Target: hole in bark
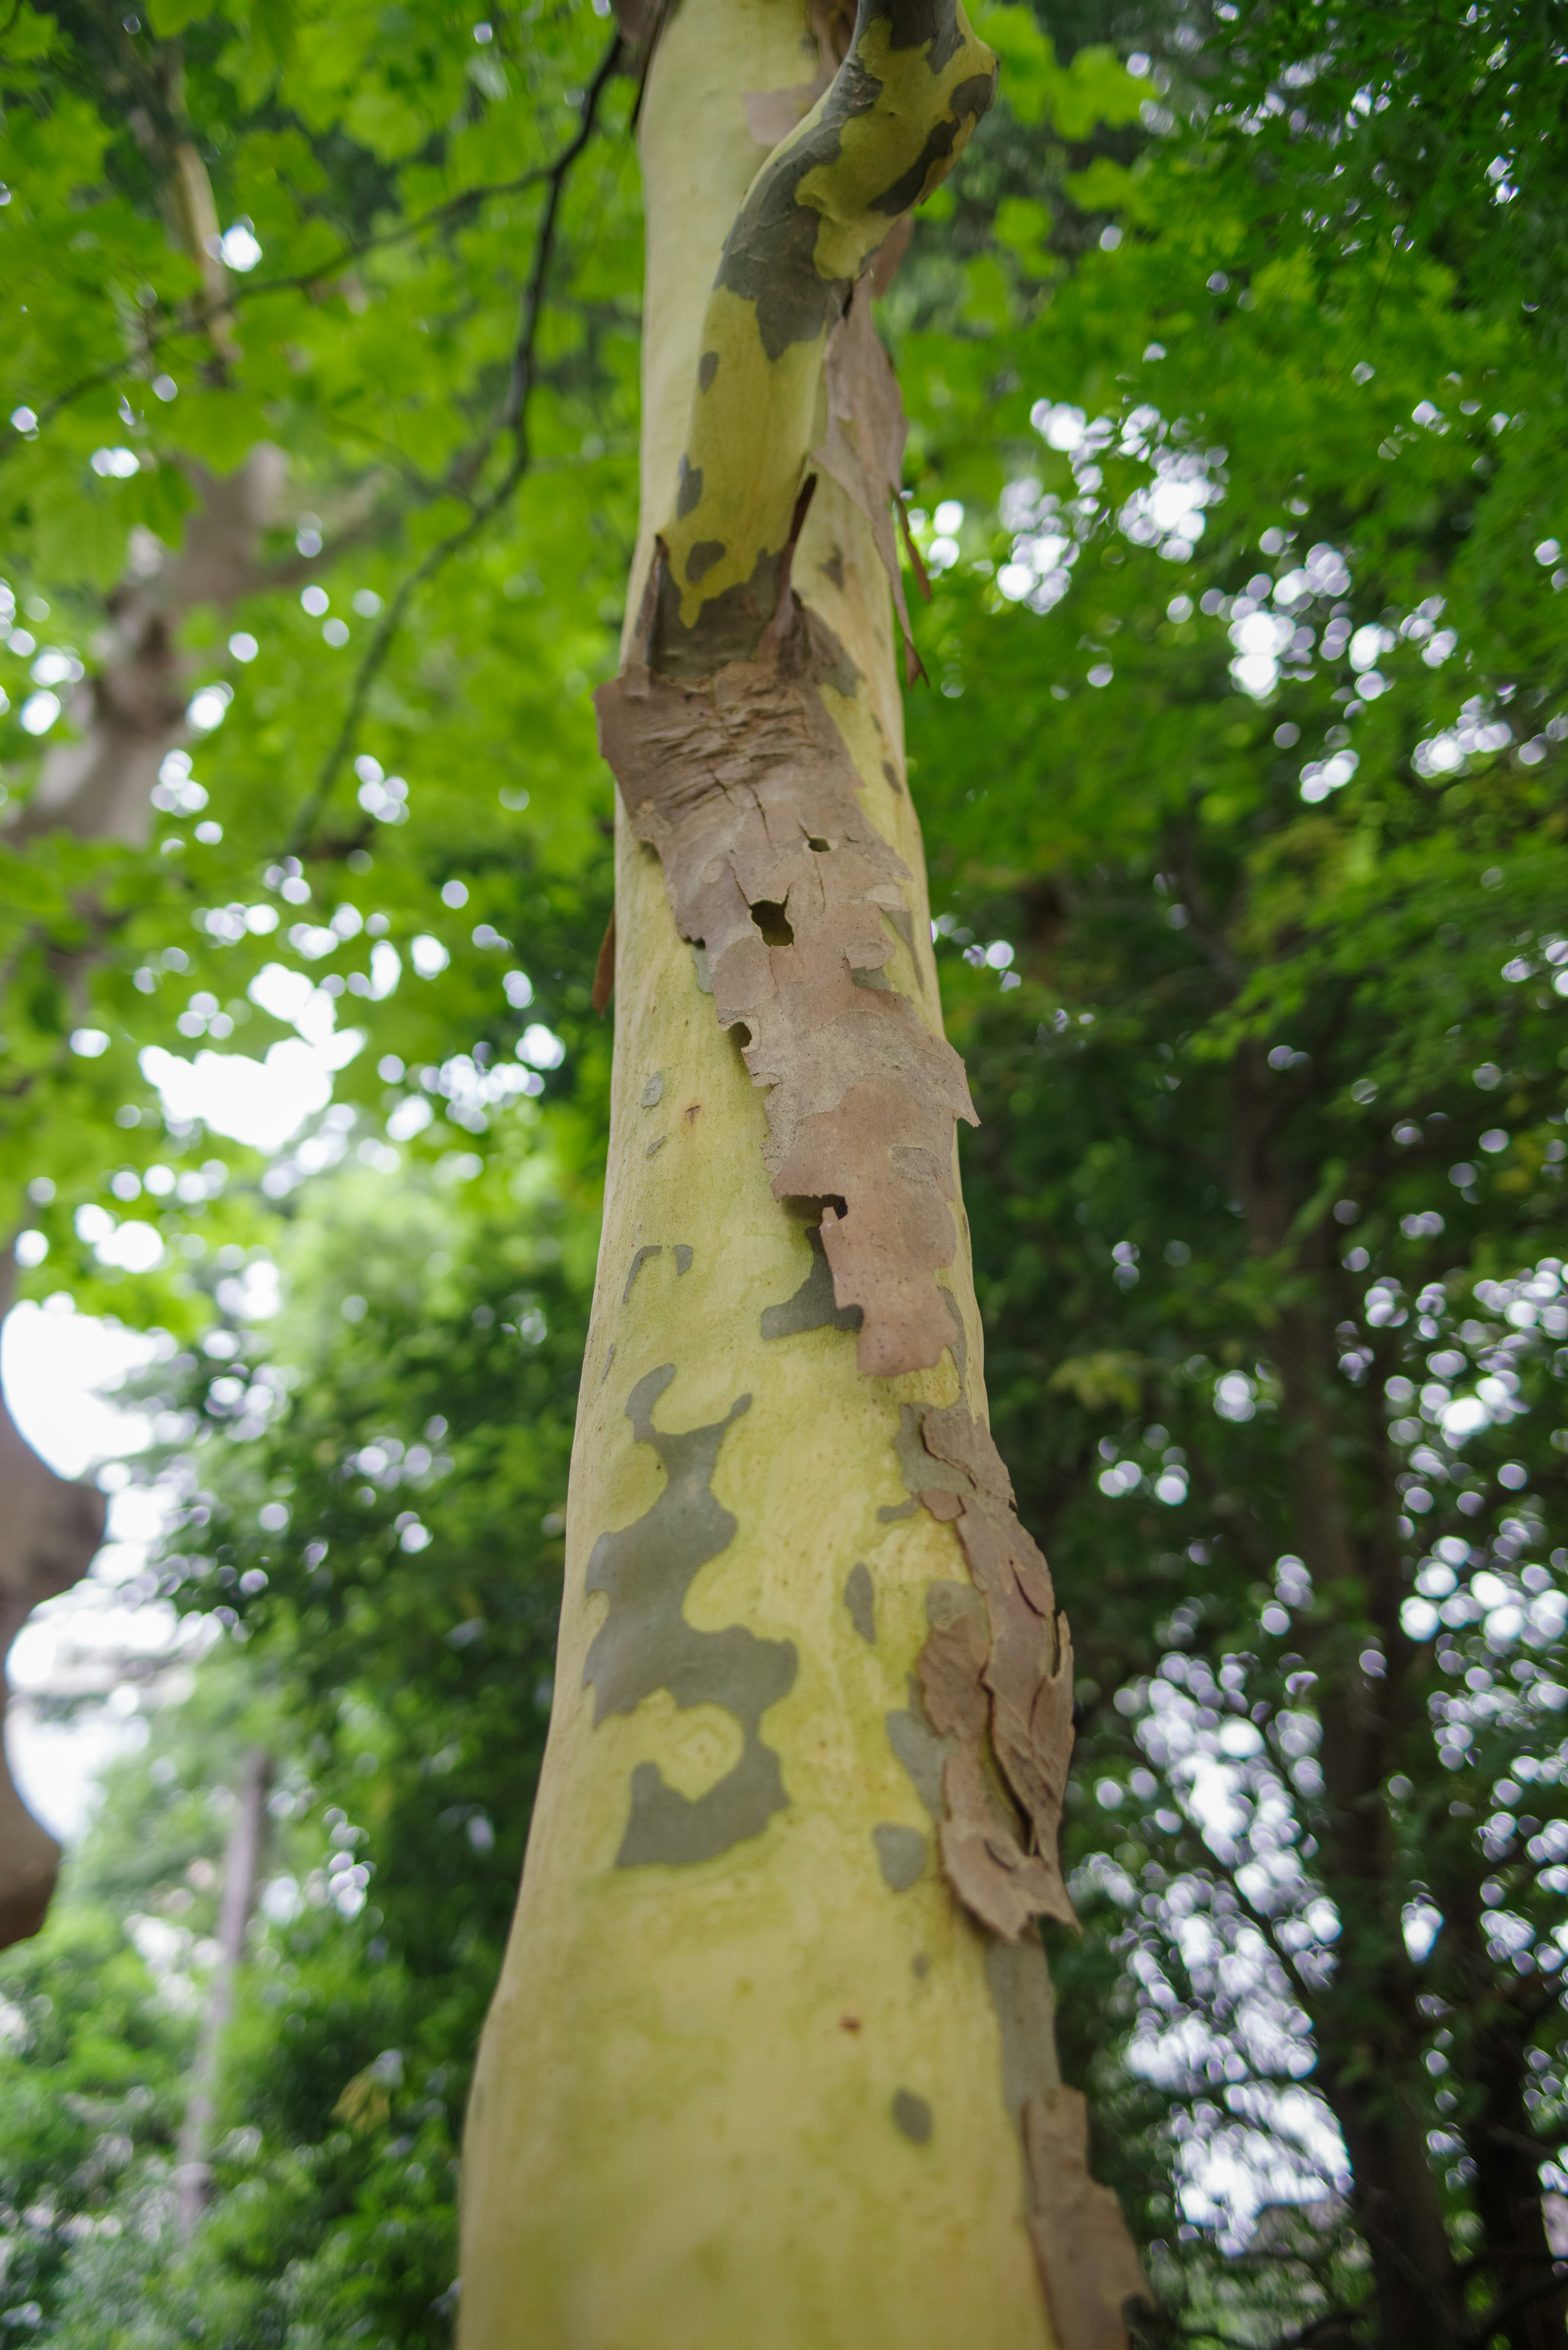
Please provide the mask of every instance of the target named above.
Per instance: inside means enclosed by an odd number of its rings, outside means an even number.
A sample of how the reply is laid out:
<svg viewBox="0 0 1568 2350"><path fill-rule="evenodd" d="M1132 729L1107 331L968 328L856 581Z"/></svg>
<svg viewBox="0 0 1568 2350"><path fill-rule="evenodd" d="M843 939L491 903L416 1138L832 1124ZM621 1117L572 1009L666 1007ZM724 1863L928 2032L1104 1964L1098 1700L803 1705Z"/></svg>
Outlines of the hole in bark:
<svg viewBox="0 0 1568 2350"><path fill-rule="evenodd" d="M764 900L754 903L751 909L752 920L769 946L786 946L794 943L794 933L784 906L781 902Z"/></svg>
<svg viewBox="0 0 1568 2350"><path fill-rule="evenodd" d="M808 847L813 850L818 852L826 852L829 850L831 844L825 838L808 836Z"/></svg>
<svg viewBox="0 0 1568 2350"><path fill-rule="evenodd" d="M846 1199L839 1195L786 1195L781 1202L790 1214L810 1224L820 1226L825 1210L831 1209L840 1220L847 1215Z"/></svg>

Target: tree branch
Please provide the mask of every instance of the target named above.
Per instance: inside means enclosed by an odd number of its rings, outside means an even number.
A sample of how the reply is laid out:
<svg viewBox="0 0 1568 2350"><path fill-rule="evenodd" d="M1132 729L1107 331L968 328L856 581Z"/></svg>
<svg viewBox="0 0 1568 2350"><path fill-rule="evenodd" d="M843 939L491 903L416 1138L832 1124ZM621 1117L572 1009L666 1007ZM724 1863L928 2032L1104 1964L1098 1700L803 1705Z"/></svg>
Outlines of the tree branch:
<svg viewBox="0 0 1568 2350"><path fill-rule="evenodd" d="M533 265L525 286L507 389L483 454L509 433L514 450L505 472L459 527L436 543L393 594L357 673L340 726L312 791L296 816L288 841L288 853L303 856L316 824L352 751L373 684L380 673L414 597L452 557L477 536L513 495L532 463L527 428L530 400L536 381L536 340L562 197L568 174L594 135L600 101L619 63L621 39L618 31L611 39L580 106L578 129L545 174L549 190L536 236Z"/></svg>

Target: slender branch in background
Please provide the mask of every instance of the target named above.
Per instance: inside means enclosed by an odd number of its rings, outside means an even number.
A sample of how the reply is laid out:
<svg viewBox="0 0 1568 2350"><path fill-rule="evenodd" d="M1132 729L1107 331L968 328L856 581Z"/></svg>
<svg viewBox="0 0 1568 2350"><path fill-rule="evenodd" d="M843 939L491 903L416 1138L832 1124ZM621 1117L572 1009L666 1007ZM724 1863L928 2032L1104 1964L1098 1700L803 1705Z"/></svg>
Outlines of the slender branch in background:
<svg viewBox="0 0 1568 2350"><path fill-rule="evenodd" d="M180 2137L175 2175L177 2234L182 2241L189 2241L201 2219L210 2188L210 2148L215 2116L223 2039L233 2011L234 1989L259 1873L266 1795L271 1773L271 1758L262 1750L252 1750L244 1760L235 1814L225 1856L217 1938L219 1948L192 2072L190 2095Z"/></svg>
<svg viewBox="0 0 1568 2350"><path fill-rule="evenodd" d="M206 330L219 321L225 329L238 308L266 296L309 291L368 255L410 240L496 197L522 193L542 184L552 183L557 192L563 161L535 167L512 180L469 188L413 220L356 243L345 243L336 255L306 271L253 282L233 283L184 308L166 325L140 335L137 356L149 358L171 342ZM130 361L122 357L88 372L36 410L39 431L77 400L123 376ZM588 98L595 99L612 72L621 44L618 34L607 62L601 65ZM574 161L586 139L566 152L566 168ZM0 444L0 464L11 453Z"/></svg>
<svg viewBox="0 0 1568 2350"><path fill-rule="evenodd" d="M619 63L622 45L619 34L614 35L581 101L578 129L545 175L549 187L536 237L533 265L524 289L507 390L483 455L510 433L514 451L504 473L458 528L434 545L392 596L357 672L342 723L311 793L297 814L288 842L288 853L302 857L317 822L352 752L369 694L417 592L482 531L510 499L529 469L528 406L535 383L535 346L561 202L567 175L594 136L601 99Z"/></svg>

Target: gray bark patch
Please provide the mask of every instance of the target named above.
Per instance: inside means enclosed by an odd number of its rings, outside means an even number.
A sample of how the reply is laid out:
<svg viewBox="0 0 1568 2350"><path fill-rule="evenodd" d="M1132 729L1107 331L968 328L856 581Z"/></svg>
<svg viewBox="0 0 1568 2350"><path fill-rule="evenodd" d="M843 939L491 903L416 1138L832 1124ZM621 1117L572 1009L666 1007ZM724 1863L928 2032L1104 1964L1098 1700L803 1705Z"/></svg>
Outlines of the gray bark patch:
<svg viewBox="0 0 1568 2350"><path fill-rule="evenodd" d="M630 1815L615 1866L687 1865L712 1858L759 1833L787 1801L778 1757L759 1737L762 1715L789 1690L796 1676L794 1644L760 1638L740 1624L711 1632L695 1630L684 1617L684 1601L697 1572L732 1542L738 1523L710 1488L724 1436L752 1404L743 1394L716 1423L686 1431L662 1431L653 1424L653 1409L676 1373L666 1364L638 1381L625 1407L638 1441L653 1447L666 1473L665 1488L640 1519L598 1538L588 1563L585 1589L607 1593L610 1608L587 1653L583 1679L595 1689L595 1726L609 1713L629 1714L658 1690L667 1689L681 1710L714 1703L734 1714L744 1735L741 1760L718 1783L692 1800L669 1785L656 1763L641 1762L630 1775Z"/></svg>
<svg viewBox="0 0 1568 2350"><path fill-rule="evenodd" d="M1054 2042L1054 1994L1044 1951L1036 1935L1030 1934L1015 1944L988 1938L984 1956L987 1981L1001 2032L1002 2082L1004 2100L1016 2126L1020 2126L1023 2104L1032 2097L1052 2102L1062 2085Z"/></svg>
<svg viewBox="0 0 1568 2350"><path fill-rule="evenodd" d="M664 1088L664 1076L662 1071L657 1071L648 1079L643 1087L639 1098L641 1107L648 1108L655 1107L661 1099Z"/></svg>
<svg viewBox="0 0 1568 2350"><path fill-rule="evenodd" d="M645 1244L636 1252L630 1264L623 1294L623 1305L628 1302L634 1285L644 1265L648 1261L662 1253L662 1244Z"/></svg>
<svg viewBox="0 0 1568 2350"><path fill-rule="evenodd" d="M884 1822L874 1825L871 1832L882 1877L890 1889L900 1893L910 1889L924 1871L927 1855L927 1838L920 1830L902 1825Z"/></svg>
<svg viewBox="0 0 1568 2350"><path fill-rule="evenodd" d="M876 1638L875 1615L875 1588L869 1569L864 1562L857 1562L851 1568L846 1581L843 1596L855 1629L867 1645L874 1645Z"/></svg>
<svg viewBox="0 0 1568 2350"><path fill-rule="evenodd" d="M789 1299L763 1309L759 1333L764 1341L799 1335L826 1326L857 1333L862 1326L863 1310L857 1304L840 1307L836 1301L832 1272L826 1254L819 1226L812 1226L806 1232L813 1257L805 1280Z"/></svg>
<svg viewBox="0 0 1568 2350"><path fill-rule="evenodd" d="M698 585L707 574L723 556L726 551L725 543L718 540L701 540L694 543L688 553L685 573L688 583Z"/></svg>
<svg viewBox="0 0 1568 2350"><path fill-rule="evenodd" d="M683 452L679 464L679 484L676 511L678 518L684 519L701 502L703 486L703 471L701 467L691 467L688 457Z"/></svg>
<svg viewBox="0 0 1568 2350"><path fill-rule="evenodd" d="M896 2127L912 2143L923 2145L929 2141L934 2126L932 2110L928 2101L909 2090L901 2088L895 2095L891 2103L891 2116Z"/></svg>
<svg viewBox="0 0 1568 2350"><path fill-rule="evenodd" d="M877 1514L879 1523L888 1523L908 1519L914 1515L919 1505L915 1500L908 1499L899 1504L879 1506Z"/></svg>
<svg viewBox="0 0 1568 2350"><path fill-rule="evenodd" d="M957 1742L939 1736L929 1721L918 1682L910 1677L909 1709L889 1712L884 1719L890 1744L921 1803L934 1822L942 1817L942 1767L947 1754L953 1751Z"/></svg>
<svg viewBox="0 0 1568 2350"><path fill-rule="evenodd" d="M693 1262L694 1253L692 1247L687 1244L675 1244L673 1251L678 1278L686 1274Z"/></svg>

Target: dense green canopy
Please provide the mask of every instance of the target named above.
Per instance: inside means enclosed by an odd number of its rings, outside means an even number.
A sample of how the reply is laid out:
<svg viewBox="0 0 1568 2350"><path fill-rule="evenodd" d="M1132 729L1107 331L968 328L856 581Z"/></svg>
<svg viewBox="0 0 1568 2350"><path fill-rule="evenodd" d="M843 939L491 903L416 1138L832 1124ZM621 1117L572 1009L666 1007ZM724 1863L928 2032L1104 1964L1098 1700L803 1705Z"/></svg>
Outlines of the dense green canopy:
<svg viewBox="0 0 1568 2350"><path fill-rule="evenodd" d="M984 1121L964 1149L996 1431L1071 1615L1082 1681L1067 1840L1084 1936L1052 1935L1063 2043L1174 2328L1242 2341L1399 2341L1398 2237L1482 2341L1533 2346L1551 2303L1540 2189L1565 2189L1562 1969L1568 1931L1565 1091L1568 684L1561 29L1543 7L1223 5L980 10L1003 96L882 305L911 414L911 520L932 580L909 723L949 1014ZM0 34L5 576L0 737L0 1188L29 1293L170 1334L148 1378L172 1527L137 1595L223 1627L187 1694L152 1701L42 1937L5 1961L0 2091L1 2303L18 2337L78 2345L441 2344L451 2333L454 2162L468 2066L507 1926L547 1710L566 1462L602 1182L608 1044L588 994L609 900L609 780L594 754L587 690L613 668L634 512L639 234L630 120L638 91L595 12L161 5L148 21L84 0ZM169 2184L239 1756L258 1741L276 1757L266 1885L225 2055L214 2201L189 2247L171 2244ZM147 825L95 815L74 775L134 734ZM279 1151L246 1140L286 1085L315 1107Z"/></svg>

